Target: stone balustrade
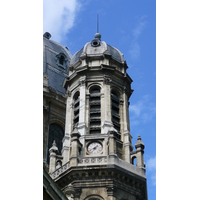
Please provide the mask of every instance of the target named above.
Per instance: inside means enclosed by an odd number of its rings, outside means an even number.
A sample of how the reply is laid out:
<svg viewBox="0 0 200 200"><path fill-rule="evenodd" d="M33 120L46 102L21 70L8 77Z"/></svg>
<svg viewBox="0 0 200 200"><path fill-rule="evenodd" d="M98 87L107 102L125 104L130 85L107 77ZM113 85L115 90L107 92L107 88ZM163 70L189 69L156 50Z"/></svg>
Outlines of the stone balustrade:
<svg viewBox="0 0 200 200"><path fill-rule="evenodd" d="M64 172L69 168L69 164L71 163L68 162L62 166L54 171L54 172L50 174L53 180L54 179L58 177L58 176Z"/></svg>
<svg viewBox="0 0 200 200"><path fill-rule="evenodd" d="M118 158L117 155L112 155L114 156L108 156L90 157L78 158L78 166L84 166L107 165L107 166L112 165L112 166L114 165L122 168L128 171L136 174L145 178L145 168L140 168L133 165L123 160ZM52 179L56 179L58 176L62 174L70 168L70 162L68 162L62 166L54 171L54 172L50 174L52 178Z"/></svg>

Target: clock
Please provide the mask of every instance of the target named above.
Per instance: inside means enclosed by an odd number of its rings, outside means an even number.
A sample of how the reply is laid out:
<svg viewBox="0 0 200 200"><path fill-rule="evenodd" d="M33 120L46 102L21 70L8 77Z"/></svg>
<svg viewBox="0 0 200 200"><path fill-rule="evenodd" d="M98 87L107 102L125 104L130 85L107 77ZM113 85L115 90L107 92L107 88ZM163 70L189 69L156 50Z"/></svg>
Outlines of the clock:
<svg viewBox="0 0 200 200"><path fill-rule="evenodd" d="M102 150L102 145L98 142L93 142L89 144L87 149L89 153L97 154L101 152Z"/></svg>

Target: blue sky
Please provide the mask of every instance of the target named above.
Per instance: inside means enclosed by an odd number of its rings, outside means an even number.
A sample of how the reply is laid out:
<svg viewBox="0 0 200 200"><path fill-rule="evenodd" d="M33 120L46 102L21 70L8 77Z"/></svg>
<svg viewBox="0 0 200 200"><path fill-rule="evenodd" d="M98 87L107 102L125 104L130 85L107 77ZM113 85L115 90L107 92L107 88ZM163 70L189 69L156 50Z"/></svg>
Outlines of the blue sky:
<svg viewBox="0 0 200 200"><path fill-rule="evenodd" d="M135 90L130 99L130 118L132 141L133 145L135 144L138 134L140 134L145 145L145 152L144 157L146 165L146 169L148 193L149 200L155 199L156 193L156 4L155 0L149 1L127 0L123 2L119 0L111 0L107 1L91 0L86 1L80 0L52 0L51 3L47 0L43 0L43 32L47 31L51 33L52 39L68 47L72 54L81 49L85 44L93 39L94 35L97 31L97 13L99 16L99 31L102 36L102 40L111 45L117 48L123 53L129 67L128 72L133 80L132 87Z"/></svg>

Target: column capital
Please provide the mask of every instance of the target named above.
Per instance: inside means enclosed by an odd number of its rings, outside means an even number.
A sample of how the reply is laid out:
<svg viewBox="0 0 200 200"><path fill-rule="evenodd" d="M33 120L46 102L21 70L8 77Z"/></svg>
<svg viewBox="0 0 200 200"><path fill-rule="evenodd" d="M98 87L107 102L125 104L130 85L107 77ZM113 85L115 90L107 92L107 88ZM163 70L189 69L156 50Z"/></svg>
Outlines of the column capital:
<svg viewBox="0 0 200 200"><path fill-rule="evenodd" d="M84 76L80 78L79 81L79 85L81 86L85 86L86 80L86 76Z"/></svg>
<svg viewBox="0 0 200 200"><path fill-rule="evenodd" d="M104 84L109 85L112 81L112 79L108 76L104 75L104 81L103 79Z"/></svg>

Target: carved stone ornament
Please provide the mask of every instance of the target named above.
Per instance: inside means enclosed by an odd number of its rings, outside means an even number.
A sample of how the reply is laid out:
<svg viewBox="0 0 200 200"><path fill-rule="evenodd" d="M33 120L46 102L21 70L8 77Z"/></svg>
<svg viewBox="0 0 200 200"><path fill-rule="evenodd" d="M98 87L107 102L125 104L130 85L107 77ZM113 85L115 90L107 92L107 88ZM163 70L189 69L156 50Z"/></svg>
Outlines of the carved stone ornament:
<svg viewBox="0 0 200 200"><path fill-rule="evenodd" d="M110 84L112 80L110 80L112 79L106 76L104 76L104 84L108 85L109 84Z"/></svg>
<svg viewBox="0 0 200 200"><path fill-rule="evenodd" d="M126 93L126 95L128 91L126 87L124 85L123 89L123 93Z"/></svg>
<svg viewBox="0 0 200 200"><path fill-rule="evenodd" d="M123 105L124 101L125 100L121 99L119 101L120 105Z"/></svg>
<svg viewBox="0 0 200 200"><path fill-rule="evenodd" d="M67 94L68 95L66 96L71 97L71 93L68 89Z"/></svg>
<svg viewBox="0 0 200 200"><path fill-rule="evenodd" d="M86 79L82 79L84 80L79 80L79 84L80 86L84 86L86 82Z"/></svg>
<svg viewBox="0 0 200 200"><path fill-rule="evenodd" d="M73 66L70 65L69 68L70 71L73 71L74 70Z"/></svg>

